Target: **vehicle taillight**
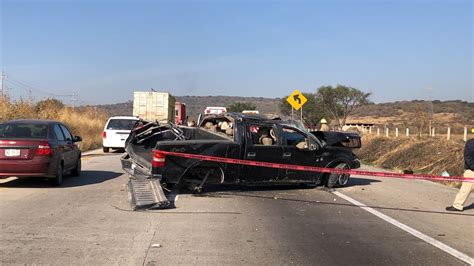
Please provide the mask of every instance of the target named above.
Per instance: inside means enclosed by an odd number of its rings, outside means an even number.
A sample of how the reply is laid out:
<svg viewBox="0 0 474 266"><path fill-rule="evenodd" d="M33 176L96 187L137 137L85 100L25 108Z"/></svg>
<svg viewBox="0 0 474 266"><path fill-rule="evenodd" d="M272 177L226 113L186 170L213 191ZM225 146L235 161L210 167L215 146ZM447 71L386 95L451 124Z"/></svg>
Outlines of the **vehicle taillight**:
<svg viewBox="0 0 474 266"><path fill-rule="evenodd" d="M156 150L153 153L152 166L155 167L164 167L165 163L165 161L166 155L161 152L162 151Z"/></svg>
<svg viewBox="0 0 474 266"><path fill-rule="evenodd" d="M50 145L46 142L43 142L38 145L38 146L36 154L38 155L42 155L51 156L53 152L53 151Z"/></svg>
<svg viewBox="0 0 474 266"><path fill-rule="evenodd" d="M106 135L106 131L103 131L102 137L105 139L107 134Z"/></svg>

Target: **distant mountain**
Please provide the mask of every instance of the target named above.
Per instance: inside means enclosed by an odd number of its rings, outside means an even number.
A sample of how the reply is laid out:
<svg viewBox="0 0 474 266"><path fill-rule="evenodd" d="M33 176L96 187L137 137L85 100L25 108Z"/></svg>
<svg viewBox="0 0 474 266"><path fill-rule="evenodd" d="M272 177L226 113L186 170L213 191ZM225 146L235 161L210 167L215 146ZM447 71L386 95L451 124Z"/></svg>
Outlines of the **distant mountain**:
<svg viewBox="0 0 474 266"><path fill-rule="evenodd" d="M279 109L278 105L281 99L277 98L275 99L259 97L248 97L226 96L177 96L176 99L177 101L186 103L188 115L193 118L196 118L199 114L203 112L207 106L218 106L229 107L232 103L239 102L248 102L252 103L256 105L258 111L262 114L279 114Z"/></svg>
<svg viewBox="0 0 474 266"><path fill-rule="evenodd" d="M415 100L411 101L401 101L385 103L372 104L359 108L353 112L348 121L371 123L382 125L399 124L409 124L412 119L422 113L433 113L433 123L443 125L454 124L459 127L462 125L474 126L474 103L459 100L449 101L424 101ZM226 107L235 102L250 102L256 105L261 114L280 114L279 105L282 99L280 98L247 97L227 96L177 96L175 100L186 103L187 107L187 111L190 119L195 119L208 106L222 106ZM110 115L132 115L133 105L132 101L123 103L93 106L106 112Z"/></svg>
<svg viewBox="0 0 474 266"><path fill-rule="evenodd" d="M175 96L176 100L177 101L185 103L187 107L187 113L190 119L196 119L200 112L201 114L207 106L220 106L227 107L235 102L249 102L254 103L261 114L279 114L279 110L278 106L282 99L277 98L275 99L259 97L249 97L227 96ZM96 107L106 112L111 116L116 115L132 115L133 111L133 101L127 101L129 102L103 105L97 105Z"/></svg>
<svg viewBox="0 0 474 266"><path fill-rule="evenodd" d="M431 101L413 100L411 101L401 101L382 103L366 105L357 109L353 112L353 116L372 116L387 117L396 116L397 113L404 112L420 112L418 111L430 112L434 114L445 113L457 114L463 117L467 122L469 121L473 122L474 118L474 102L470 102L458 100L443 101L435 100Z"/></svg>

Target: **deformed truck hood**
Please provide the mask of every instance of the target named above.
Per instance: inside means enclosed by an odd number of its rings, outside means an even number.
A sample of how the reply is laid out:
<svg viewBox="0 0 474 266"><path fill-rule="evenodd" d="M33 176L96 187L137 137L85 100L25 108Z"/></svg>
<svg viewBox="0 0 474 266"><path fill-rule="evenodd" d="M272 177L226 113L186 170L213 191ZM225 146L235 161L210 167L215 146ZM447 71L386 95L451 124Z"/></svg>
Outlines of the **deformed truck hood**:
<svg viewBox="0 0 474 266"><path fill-rule="evenodd" d="M312 134L322 140L329 146L343 146L349 148L355 149L361 147L361 139L360 135L356 133L346 132L324 131L311 131L311 135Z"/></svg>

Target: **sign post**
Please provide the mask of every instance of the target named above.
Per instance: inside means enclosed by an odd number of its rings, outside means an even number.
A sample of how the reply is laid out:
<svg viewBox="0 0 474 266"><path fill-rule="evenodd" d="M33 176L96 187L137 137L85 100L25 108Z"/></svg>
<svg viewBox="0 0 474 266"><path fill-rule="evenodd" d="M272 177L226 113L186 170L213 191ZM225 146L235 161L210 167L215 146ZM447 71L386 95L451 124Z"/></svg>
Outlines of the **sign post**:
<svg viewBox="0 0 474 266"><path fill-rule="evenodd" d="M297 90L296 90L287 98L287 102L292 106L292 120L294 112L293 109L298 110L302 109L301 110L300 113L300 117L301 121L303 120L303 116L302 107L307 101L307 99L302 93Z"/></svg>
<svg viewBox="0 0 474 266"><path fill-rule="evenodd" d="M300 110L300 119L302 123L303 121L303 107L301 107Z"/></svg>

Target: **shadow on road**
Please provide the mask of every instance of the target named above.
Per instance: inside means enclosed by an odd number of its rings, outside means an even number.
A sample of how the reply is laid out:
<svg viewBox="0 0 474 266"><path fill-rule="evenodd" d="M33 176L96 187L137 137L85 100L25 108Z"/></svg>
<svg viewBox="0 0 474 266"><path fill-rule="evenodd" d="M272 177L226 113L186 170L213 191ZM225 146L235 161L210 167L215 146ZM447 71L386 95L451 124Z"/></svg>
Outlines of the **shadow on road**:
<svg viewBox="0 0 474 266"><path fill-rule="evenodd" d="M64 181L62 187L74 187L94 184L101 183L111 179L113 179L122 175L124 173L108 171L90 170L92 171L84 171L82 172L80 177L67 177Z"/></svg>
<svg viewBox="0 0 474 266"><path fill-rule="evenodd" d="M380 180L370 179L369 178L353 177L351 176L348 183L345 187L360 186L372 185L370 184L373 183L381 182Z"/></svg>
<svg viewBox="0 0 474 266"><path fill-rule="evenodd" d="M471 204L463 208L465 210L474 209L474 203Z"/></svg>
<svg viewBox="0 0 474 266"><path fill-rule="evenodd" d="M350 203L344 203L330 202L314 200L308 200L287 198L272 196L268 196L252 194L246 194L244 190L239 191L217 192L209 192L202 194L196 195L203 197L242 197L263 199L268 200L268 199L273 200L293 202L313 204L316 205L327 205L344 206L360 208L359 206L354 205ZM423 210L417 209L397 208L378 206L372 206L368 205L366 206L375 209L402 211L422 213L438 214L447 215L470 216L474 216L474 214L458 213L439 211ZM464 209L474 208L474 203Z"/></svg>
<svg viewBox="0 0 474 266"><path fill-rule="evenodd" d="M218 185L214 184L210 184L205 186L205 192L236 191L268 191L272 190L276 191L283 190L311 189L316 187L312 185L298 184L292 184L256 185L246 185L232 184ZM382 182L379 180L356 177L355 178L351 177L348 184L344 187L360 186L364 186L369 185L374 182ZM179 194L192 194L189 190L181 189ZM325 189L322 185L318 185L317 188ZM200 196L197 193L196 196Z"/></svg>
<svg viewBox="0 0 474 266"><path fill-rule="evenodd" d="M83 171L79 177L72 177L68 175L64 175L63 183L60 187L56 187L56 188L85 186L88 185L101 183L120 176L124 173L113 172L109 171L98 171L94 170L92 171ZM47 179L41 178L33 178L29 178L15 179L11 181L0 184L0 187L23 188L55 188L50 185Z"/></svg>

